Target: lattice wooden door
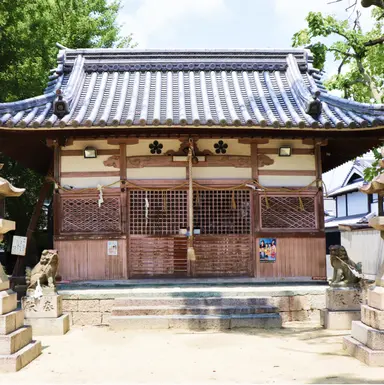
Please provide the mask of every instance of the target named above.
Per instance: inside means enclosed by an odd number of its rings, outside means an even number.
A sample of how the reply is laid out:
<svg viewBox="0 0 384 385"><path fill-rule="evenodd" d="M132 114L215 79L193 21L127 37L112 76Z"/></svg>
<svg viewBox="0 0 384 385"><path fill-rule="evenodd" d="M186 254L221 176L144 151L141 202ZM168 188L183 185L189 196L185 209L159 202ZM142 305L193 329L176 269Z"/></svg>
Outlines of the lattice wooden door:
<svg viewBox="0 0 384 385"><path fill-rule="evenodd" d="M169 276L187 276L187 237L180 234L180 229L187 229L187 191L158 191L130 191L129 214L129 241L128 254L130 269L130 275L134 277Z"/></svg>
<svg viewBox="0 0 384 385"><path fill-rule="evenodd" d="M216 190L212 191L194 191L194 225L195 229L200 230L200 235L195 235L194 244L196 255L196 274L202 276L249 276L252 272L252 265L251 261L252 251L251 224L251 201L250 192L245 190L228 191L222 190Z"/></svg>

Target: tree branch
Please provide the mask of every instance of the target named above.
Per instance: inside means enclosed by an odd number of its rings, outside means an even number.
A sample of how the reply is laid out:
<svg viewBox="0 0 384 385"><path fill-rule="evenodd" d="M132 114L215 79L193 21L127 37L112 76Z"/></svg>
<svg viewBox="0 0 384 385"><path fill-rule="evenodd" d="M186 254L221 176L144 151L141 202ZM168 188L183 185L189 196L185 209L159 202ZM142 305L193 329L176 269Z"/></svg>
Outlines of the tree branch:
<svg viewBox="0 0 384 385"><path fill-rule="evenodd" d="M384 42L384 36L381 37L376 39L370 40L369 41L364 43L364 47L365 46L367 47L376 45L381 44Z"/></svg>
<svg viewBox="0 0 384 385"><path fill-rule="evenodd" d="M329 48L328 50L330 51L337 52L341 54L345 57L347 57L356 58L357 56L356 54L352 54L348 52L345 52L335 48Z"/></svg>

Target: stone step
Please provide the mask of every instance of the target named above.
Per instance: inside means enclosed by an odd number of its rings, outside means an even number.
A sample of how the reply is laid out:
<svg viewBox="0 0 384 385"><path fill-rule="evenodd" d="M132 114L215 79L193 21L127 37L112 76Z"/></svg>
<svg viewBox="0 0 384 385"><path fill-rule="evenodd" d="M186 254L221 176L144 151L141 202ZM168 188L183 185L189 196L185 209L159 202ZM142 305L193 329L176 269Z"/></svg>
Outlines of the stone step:
<svg viewBox="0 0 384 385"><path fill-rule="evenodd" d="M369 348L349 335L343 338L343 349L347 351L348 354L356 358L369 366L381 367L384 366L384 350L373 350Z"/></svg>
<svg viewBox="0 0 384 385"><path fill-rule="evenodd" d="M0 355L0 372L14 372L18 371L27 365L41 354L42 349L40 341L32 341L21 349L13 354L9 355Z"/></svg>
<svg viewBox="0 0 384 385"><path fill-rule="evenodd" d="M117 307L138 306L143 306L147 307L152 306L196 306L240 306L244 307L251 306L262 306L269 305L271 299L266 297L234 296L223 297L219 296L209 297L184 297L161 296L157 297L138 297L116 298L113 305Z"/></svg>
<svg viewBox="0 0 384 385"><path fill-rule="evenodd" d="M14 353L18 351L28 344L32 341L32 328L28 326L24 326L6 335L0 335L0 355L9 355Z"/></svg>
<svg viewBox="0 0 384 385"><path fill-rule="evenodd" d="M351 334L353 338L362 343L372 350L384 350L384 332L373 328L365 324L360 321L352 321L352 330Z"/></svg>
<svg viewBox="0 0 384 385"><path fill-rule="evenodd" d="M367 305L362 305L361 308L361 321L365 324L373 328L380 330L384 330L384 311L371 307Z"/></svg>
<svg viewBox="0 0 384 385"><path fill-rule="evenodd" d="M261 305L263 306L248 306L244 307L238 306L202 306L198 307L190 306L152 306L148 307L144 306L114 306L112 309L112 316L146 315L211 315L251 314L275 313L279 310L275 307Z"/></svg>
<svg viewBox="0 0 384 385"><path fill-rule="evenodd" d="M23 310L16 310L3 315L0 315L0 335L5 335L10 333L14 331L24 325L24 314Z"/></svg>
<svg viewBox="0 0 384 385"><path fill-rule="evenodd" d="M169 315L133 316L111 316L110 321L110 327L112 330L147 329L183 329L202 330L211 329L218 330L240 328L258 328L262 329L279 328L283 325L279 313L266 313L264 314L236 315Z"/></svg>

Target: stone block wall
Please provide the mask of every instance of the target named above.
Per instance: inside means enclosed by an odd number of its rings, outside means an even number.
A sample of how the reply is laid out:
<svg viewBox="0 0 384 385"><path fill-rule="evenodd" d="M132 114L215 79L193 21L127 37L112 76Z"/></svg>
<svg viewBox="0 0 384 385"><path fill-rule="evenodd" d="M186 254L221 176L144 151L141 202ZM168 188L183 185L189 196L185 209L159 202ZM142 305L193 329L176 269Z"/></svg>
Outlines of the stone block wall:
<svg viewBox="0 0 384 385"><path fill-rule="evenodd" d="M104 292L98 299L95 294L91 295L63 295L63 311L70 314L72 324L82 326L89 325L108 326L114 300L114 297L107 297ZM276 306L278 308L284 323L294 321L308 321L320 324L320 310L325 308L325 289L311 294L295 295L296 294L277 296L268 296L270 305Z"/></svg>

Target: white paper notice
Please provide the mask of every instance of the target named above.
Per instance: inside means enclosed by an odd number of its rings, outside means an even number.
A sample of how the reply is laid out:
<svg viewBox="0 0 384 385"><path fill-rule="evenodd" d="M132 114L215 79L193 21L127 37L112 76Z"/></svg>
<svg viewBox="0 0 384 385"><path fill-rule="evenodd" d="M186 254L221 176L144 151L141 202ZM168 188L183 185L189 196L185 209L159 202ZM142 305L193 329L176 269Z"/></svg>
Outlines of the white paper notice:
<svg viewBox="0 0 384 385"><path fill-rule="evenodd" d="M19 236L13 236L13 239L11 253L13 255L25 256L26 255L27 237Z"/></svg>
<svg viewBox="0 0 384 385"><path fill-rule="evenodd" d="M110 256L117 256L118 254L118 246L117 241L108 241L107 248L107 254Z"/></svg>

